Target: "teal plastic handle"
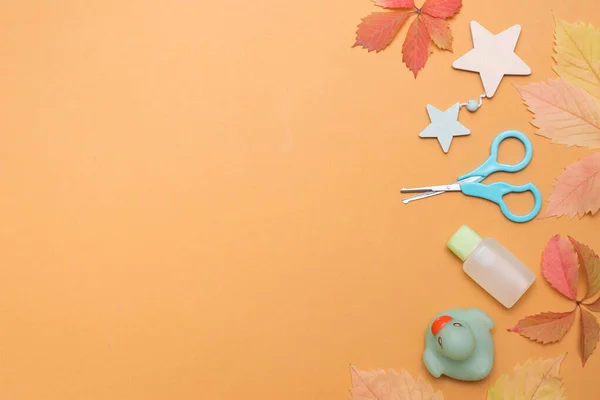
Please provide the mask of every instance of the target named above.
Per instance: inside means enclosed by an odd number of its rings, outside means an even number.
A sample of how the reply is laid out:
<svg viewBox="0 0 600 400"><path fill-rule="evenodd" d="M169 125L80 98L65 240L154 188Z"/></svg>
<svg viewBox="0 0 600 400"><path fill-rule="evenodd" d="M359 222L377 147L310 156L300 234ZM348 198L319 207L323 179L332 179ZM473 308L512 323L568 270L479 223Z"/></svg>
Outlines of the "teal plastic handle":
<svg viewBox="0 0 600 400"><path fill-rule="evenodd" d="M499 205L504 216L513 222L518 223L524 223L533 220L539 213L542 207L542 196L539 190L534 184L530 183L520 186L516 186L502 182L496 182L488 185L474 182L472 183L465 183L461 184L461 189L464 194L469 196L481 198L491 201ZM528 214L520 216L511 212L502 198L509 193L520 193L529 191L533 194L535 201L533 209Z"/></svg>
<svg viewBox="0 0 600 400"><path fill-rule="evenodd" d="M475 176L480 176L479 182L488 176L496 172L517 172L522 170L531 162L533 154L533 147L531 142L527 136L520 131L512 130L507 130L496 136L491 145L490 156L483 164L471 172L459 177L458 180L461 180ZM520 141L525 146L525 155L522 161L516 164L503 164L498 162L499 147L503 141L510 138L514 138Z"/></svg>

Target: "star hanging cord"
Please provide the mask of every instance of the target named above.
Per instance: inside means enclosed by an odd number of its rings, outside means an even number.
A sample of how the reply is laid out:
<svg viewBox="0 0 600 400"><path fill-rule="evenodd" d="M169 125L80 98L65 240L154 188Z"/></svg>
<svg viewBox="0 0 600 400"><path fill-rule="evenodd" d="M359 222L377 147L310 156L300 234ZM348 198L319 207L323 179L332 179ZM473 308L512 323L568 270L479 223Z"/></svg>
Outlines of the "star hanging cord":
<svg viewBox="0 0 600 400"><path fill-rule="evenodd" d="M417 8L413 0L374 0L376 6L393 10L389 12L375 12L364 18L358 26L356 41L353 47L360 46L369 50L378 52L389 46L403 25L412 15L416 15L408 30L402 49L403 61L412 72L416 79L418 73L425 65L429 56L429 48L431 40L441 50L452 51L452 45L453 37L447 19L457 14L462 6L462 0L426 0L421 8Z"/></svg>

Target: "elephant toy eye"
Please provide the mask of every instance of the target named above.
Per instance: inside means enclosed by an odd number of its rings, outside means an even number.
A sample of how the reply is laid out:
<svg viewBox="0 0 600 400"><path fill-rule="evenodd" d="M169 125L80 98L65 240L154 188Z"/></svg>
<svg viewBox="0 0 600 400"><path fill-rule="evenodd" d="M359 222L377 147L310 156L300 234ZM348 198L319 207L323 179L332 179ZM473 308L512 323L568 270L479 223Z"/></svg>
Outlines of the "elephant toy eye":
<svg viewBox="0 0 600 400"><path fill-rule="evenodd" d="M443 347L442 343L442 339L440 336L438 339L438 344L439 344L442 349Z"/></svg>
<svg viewBox="0 0 600 400"><path fill-rule="evenodd" d="M456 322L452 324L454 325L452 326L460 327L464 326L460 323Z"/></svg>

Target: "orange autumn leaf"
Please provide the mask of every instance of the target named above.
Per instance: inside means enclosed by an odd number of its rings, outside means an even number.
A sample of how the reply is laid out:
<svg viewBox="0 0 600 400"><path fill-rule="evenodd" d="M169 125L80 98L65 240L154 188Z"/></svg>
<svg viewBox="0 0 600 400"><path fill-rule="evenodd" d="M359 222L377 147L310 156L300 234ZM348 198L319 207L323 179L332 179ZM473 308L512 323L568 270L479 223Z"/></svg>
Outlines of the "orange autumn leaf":
<svg viewBox="0 0 600 400"><path fill-rule="evenodd" d="M436 392L428 382L421 378L414 379L406 370L402 370L399 374L392 370L385 371L380 369L375 371L364 371L350 365L352 384L350 400L443 400L443 395L440 391Z"/></svg>
<svg viewBox="0 0 600 400"><path fill-rule="evenodd" d="M567 167L563 173L559 176L550 195L545 216L561 216L566 215L572 218L578 215L581 217L588 213L594 215L600 208L600 152L581 159L581 160Z"/></svg>
<svg viewBox="0 0 600 400"><path fill-rule="evenodd" d="M422 22L425 26L428 32L431 39L436 46L442 50L447 50L452 51L452 43L453 39L452 34L450 28L449 21L439 18L432 17L426 14L422 14L420 17Z"/></svg>
<svg viewBox="0 0 600 400"><path fill-rule="evenodd" d="M591 311L596 312L600 312L600 298L596 299L593 303L587 304L584 305Z"/></svg>
<svg viewBox="0 0 600 400"><path fill-rule="evenodd" d="M573 245L579 257L580 264L584 267L587 277L587 291L584 297L584 300L595 296L600 290L600 258L592 249L569 236L569 239Z"/></svg>
<svg viewBox="0 0 600 400"><path fill-rule="evenodd" d="M527 338L544 344L557 342L563 338L573 324L575 317L575 309L574 311L559 313L547 312L527 317L519 321L514 327L509 329L510 332L515 332Z"/></svg>
<svg viewBox="0 0 600 400"><path fill-rule="evenodd" d="M418 18L414 20L409 28L403 47L403 61L416 77L419 71L424 67L429 55L429 49L430 37L425 24Z"/></svg>
<svg viewBox="0 0 600 400"><path fill-rule="evenodd" d="M552 143L564 144L570 146L579 146L593 148L600 148L600 104L588 93L584 90L574 86L563 80L549 80L545 82L517 87L524 101L534 116L532 124L538 128L537 134L552 139Z"/></svg>
<svg viewBox="0 0 600 400"><path fill-rule="evenodd" d="M563 338L573 324L577 309L581 310L580 328L581 358L584 366L596 348L600 334L600 326L594 315L588 311L600 312L600 298L590 304L584 301L600 291L598 287L600 284L598 256L593 250L569 236L567 240L558 235L552 237L542 255L542 269L545 278L555 289L567 297L573 302L574 308L572 312L546 312L524 318L507 331L518 333L531 340L545 344L557 342ZM578 273L581 262L588 277L586 294L583 301L578 301L577 290Z"/></svg>
<svg viewBox="0 0 600 400"><path fill-rule="evenodd" d="M582 364L584 365L595 349L599 340L600 326L596 318L590 313L582 308L581 311L581 336Z"/></svg>

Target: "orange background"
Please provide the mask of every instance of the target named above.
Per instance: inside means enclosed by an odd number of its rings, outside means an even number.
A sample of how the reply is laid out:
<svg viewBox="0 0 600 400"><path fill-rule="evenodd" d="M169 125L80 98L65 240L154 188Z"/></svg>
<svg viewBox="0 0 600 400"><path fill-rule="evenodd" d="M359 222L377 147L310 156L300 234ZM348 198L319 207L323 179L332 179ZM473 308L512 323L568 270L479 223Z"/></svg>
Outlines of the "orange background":
<svg viewBox="0 0 600 400"><path fill-rule="evenodd" d="M400 187L450 182L486 159L491 139L503 129L519 129L530 135L536 152L531 166L519 174L493 176L514 183L535 182L547 199L556 175L590 150L554 145L534 133L530 116L514 87L552 77L553 10L568 22L582 19L600 27L597 1L522 0L490 1L465 0L462 12L452 20L455 53L434 51L417 81L400 61L405 27L389 49L377 55L351 46L358 21L376 8L369 0L288 2L276 0L226 2L179 0L3 1L0 29L0 398L13 399L346 399L350 384L349 363L361 368L407 368L413 375L428 376L421 362L425 327L432 316L445 308L479 306L495 319L496 363L491 377L475 385L427 377L449 399L482 399L497 376L529 358L554 357L569 351L562 370L570 399L590 399L600 368L598 350L582 370L578 352L579 326L575 326L561 343L544 347L505 330L523 316L543 311L567 311L572 306L541 278L512 311L505 310L464 275L459 261L444 247L448 238L463 222L504 244L540 276L540 252L553 233L570 234L600 251L599 217L548 219L517 226L507 221L494 204L453 193L403 206ZM424 107L428 102L442 109L483 92L477 74L452 70L452 61L472 48L469 23L474 18L495 34L519 22L524 29L516 52L534 69L531 77L506 77L494 98L475 114L461 112L460 119L474 134L456 139L446 156L435 141L417 137L429 121ZM523 152L513 142L504 148L504 159L517 159ZM509 199L515 209L525 210L531 202L526 196Z"/></svg>

